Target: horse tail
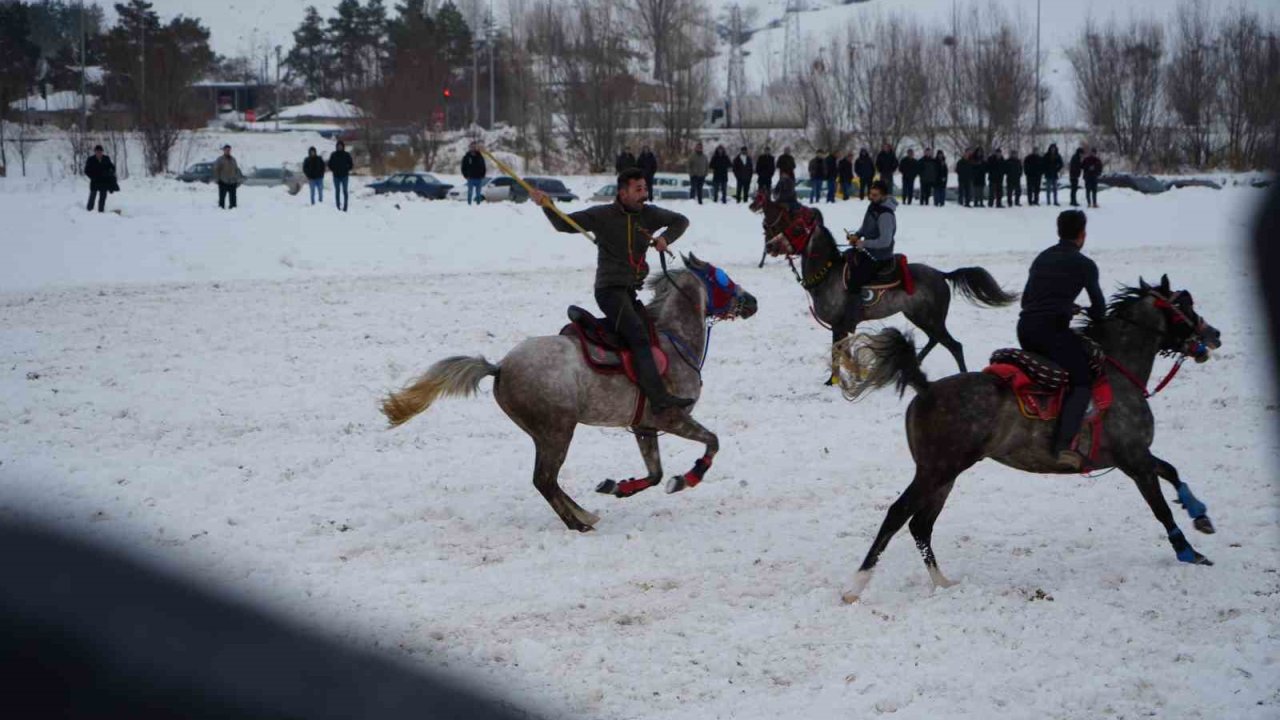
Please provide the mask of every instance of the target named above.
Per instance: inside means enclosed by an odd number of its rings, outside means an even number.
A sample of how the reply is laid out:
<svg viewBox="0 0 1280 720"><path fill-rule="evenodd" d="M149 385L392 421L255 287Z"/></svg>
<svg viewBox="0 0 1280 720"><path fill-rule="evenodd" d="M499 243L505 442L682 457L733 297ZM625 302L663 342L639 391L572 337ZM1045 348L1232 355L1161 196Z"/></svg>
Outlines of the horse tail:
<svg viewBox="0 0 1280 720"><path fill-rule="evenodd" d="M381 410L388 420L391 427L397 427L427 409L441 396L466 396L475 394L481 381L487 376L499 376L500 368L481 357L454 356L439 361L413 382L400 390L390 394L382 401Z"/></svg>
<svg viewBox="0 0 1280 720"><path fill-rule="evenodd" d="M847 351L842 361L845 372L841 374L842 389L847 399L855 400L865 392L894 384L901 397L908 387L920 395L929 389L930 382L920 366L913 337L891 326L874 335L860 334L845 341Z"/></svg>
<svg viewBox="0 0 1280 720"><path fill-rule="evenodd" d="M949 281L957 292L975 304L987 307L1003 307L1016 302L1020 294L1005 292L987 270L981 267L963 267L944 274L944 278Z"/></svg>

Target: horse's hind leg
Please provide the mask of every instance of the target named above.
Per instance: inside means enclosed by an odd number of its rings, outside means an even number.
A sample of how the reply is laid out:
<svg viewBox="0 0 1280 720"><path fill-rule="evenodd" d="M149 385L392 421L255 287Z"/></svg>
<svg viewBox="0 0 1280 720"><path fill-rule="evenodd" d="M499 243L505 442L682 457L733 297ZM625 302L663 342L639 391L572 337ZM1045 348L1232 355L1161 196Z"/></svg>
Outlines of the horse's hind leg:
<svg viewBox="0 0 1280 720"><path fill-rule="evenodd" d="M844 603L853 603L858 601L871 579L872 574L880 556L895 533L931 499L940 487L936 473L927 472L919 467L912 482L890 507L874 541L856 575L852 589L842 595ZM954 481L953 474L947 481Z"/></svg>
<svg viewBox="0 0 1280 720"><path fill-rule="evenodd" d="M719 447L718 437L696 421L685 411L668 411L661 420L659 429L674 435L697 442L702 442L705 446L704 455L696 461L693 468L685 474L672 477L669 481L666 489L669 494L693 487L700 483L711 465Z"/></svg>
<svg viewBox="0 0 1280 720"><path fill-rule="evenodd" d="M923 361L924 357L938 344L943 345L952 355L956 362L960 372L968 372L964 358L962 344L953 337L946 328L945 322L947 306L942 306L941 311L941 316L936 319L932 316L922 314L918 311L912 312L903 311L908 320L925 332L929 340L918 356L918 360Z"/></svg>
<svg viewBox="0 0 1280 720"><path fill-rule="evenodd" d="M1132 478L1159 522L1165 527L1170 542L1180 561L1194 564L1213 565L1210 561L1192 548L1189 542L1173 520L1172 513L1159 487L1155 468L1156 462L1153 456L1148 455L1144 460L1134 466L1122 466L1122 470Z"/></svg>
<svg viewBox="0 0 1280 720"><path fill-rule="evenodd" d="M598 517L584 510L565 494L558 483L558 475L566 456L569 445L572 439L573 429L569 427L567 431L535 438L536 456L533 483L556 513L569 529L584 532L592 530L594 522L598 522Z"/></svg>
<svg viewBox="0 0 1280 720"><path fill-rule="evenodd" d="M931 538L934 525L954 485L954 480L938 488L925 504L910 520L909 527L935 588L951 587L955 584L944 576L938 567L935 555L931 545Z"/></svg>
<svg viewBox="0 0 1280 720"><path fill-rule="evenodd" d="M635 431L635 436L646 465L648 474L645 478L632 478L627 480L619 481L608 479L600 483L596 488L597 492L613 495L620 498L628 497L658 484L662 478L662 468L657 433L650 431Z"/></svg>
<svg viewBox="0 0 1280 720"><path fill-rule="evenodd" d="M1207 513L1207 507L1191 491L1188 485L1182 481L1176 468L1169 463L1153 455L1152 457L1155 463L1155 471L1157 475L1172 484L1177 493L1177 501L1188 513L1193 519L1194 527L1199 531L1206 534L1213 534L1216 530Z"/></svg>

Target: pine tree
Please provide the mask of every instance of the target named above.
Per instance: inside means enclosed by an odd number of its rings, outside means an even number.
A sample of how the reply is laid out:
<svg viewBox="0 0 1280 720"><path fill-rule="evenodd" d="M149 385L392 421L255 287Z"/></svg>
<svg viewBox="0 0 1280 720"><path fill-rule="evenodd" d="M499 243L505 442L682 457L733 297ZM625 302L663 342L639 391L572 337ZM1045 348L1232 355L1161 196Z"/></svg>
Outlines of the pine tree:
<svg viewBox="0 0 1280 720"><path fill-rule="evenodd" d="M335 64L334 73L338 81L338 88L344 96L349 96L364 85L364 75L360 60L360 55L363 44L362 29L362 9L358 0L341 0L336 9L336 14L328 20L327 39L332 50Z"/></svg>
<svg viewBox="0 0 1280 720"><path fill-rule="evenodd" d="M462 14L453 2L450 0L442 5L436 15L435 21L440 30L442 41L445 47L445 54L450 67L462 67L470 64L472 49L472 32Z"/></svg>
<svg viewBox="0 0 1280 720"><path fill-rule="evenodd" d="M303 21L293 33L294 46L290 51L285 62L301 78L308 92L318 96L328 95L331 87L333 60L322 19L315 6L308 6Z"/></svg>

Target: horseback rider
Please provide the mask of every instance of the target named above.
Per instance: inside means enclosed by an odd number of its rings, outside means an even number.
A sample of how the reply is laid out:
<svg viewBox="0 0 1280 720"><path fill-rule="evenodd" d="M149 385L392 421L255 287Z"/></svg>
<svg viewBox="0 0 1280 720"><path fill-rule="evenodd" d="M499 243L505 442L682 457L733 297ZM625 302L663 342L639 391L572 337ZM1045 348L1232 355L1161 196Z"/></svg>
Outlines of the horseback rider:
<svg viewBox="0 0 1280 720"><path fill-rule="evenodd" d="M845 312L840 324L846 331L851 330L861 321L862 305L861 288L878 274L885 271L893 263L896 231L896 214L897 200L890 194L888 182L876 179L871 185L869 194L870 202L859 230L848 237L853 245L846 253L846 259L849 269Z"/></svg>
<svg viewBox="0 0 1280 720"><path fill-rule="evenodd" d="M1059 463L1078 470L1083 466L1084 458L1070 447L1080 429L1092 394L1089 356L1081 337L1070 329L1071 318L1080 308L1074 303L1081 291L1086 289L1091 303L1087 313L1094 322L1100 322L1106 315L1106 301L1099 284L1099 273L1096 264L1080 252L1086 240L1086 214L1078 210L1067 210L1057 216L1059 243L1040 253L1031 266L1028 280L1022 295L1020 318L1017 327L1019 343L1023 349L1046 357L1064 369L1070 376L1070 389L1064 400L1052 449Z"/></svg>
<svg viewBox="0 0 1280 720"><path fill-rule="evenodd" d="M669 393L658 370L651 348L650 324L644 305L638 300L637 292L643 285L649 271L646 255L650 244L662 253L686 231L690 221L681 214L647 204L648 189L644 169L627 167L617 177L617 195L614 202L589 208L569 215L583 229L594 234L598 250L598 256L594 295L610 329L620 337L633 355L638 385L655 411L690 407L694 400L675 396ZM551 199L543 192L533 189L529 197L541 207L554 228L560 232L575 233L579 231L551 210ZM662 227L666 231L659 235L652 234Z"/></svg>

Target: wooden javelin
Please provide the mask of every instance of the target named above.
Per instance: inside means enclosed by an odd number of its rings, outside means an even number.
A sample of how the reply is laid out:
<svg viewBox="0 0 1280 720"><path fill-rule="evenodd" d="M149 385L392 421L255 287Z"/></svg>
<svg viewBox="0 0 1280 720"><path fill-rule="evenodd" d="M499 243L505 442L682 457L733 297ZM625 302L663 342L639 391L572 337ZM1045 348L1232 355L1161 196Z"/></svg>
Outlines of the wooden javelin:
<svg viewBox="0 0 1280 720"><path fill-rule="evenodd" d="M501 172L511 178L532 195L534 189L521 178L509 167L486 150L479 151L487 158L494 163ZM574 229L588 238L591 242L596 243L594 234L586 230L553 203L549 202L542 207L549 208Z"/></svg>

